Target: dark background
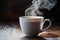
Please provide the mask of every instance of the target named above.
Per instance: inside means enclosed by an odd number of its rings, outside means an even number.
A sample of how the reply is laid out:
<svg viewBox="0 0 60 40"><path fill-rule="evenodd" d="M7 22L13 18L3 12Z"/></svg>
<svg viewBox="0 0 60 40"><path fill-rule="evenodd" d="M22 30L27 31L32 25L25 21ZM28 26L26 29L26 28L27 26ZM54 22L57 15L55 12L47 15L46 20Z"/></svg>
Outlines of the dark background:
<svg viewBox="0 0 60 40"><path fill-rule="evenodd" d="M24 13L27 8L31 5L32 0L0 0L0 21L18 21L19 16L24 16L26 14ZM57 0L57 3L54 8L49 11L45 9L40 9L43 13L44 11L44 16L45 18L49 18L50 19L54 21L52 22L60 23L60 0Z"/></svg>
<svg viewBox="0 0 60 40"><path fill-rule="evenodd" d="M0 20L3 21L7 21L18 20L18 17L21 16L26 15L24 13L26 8L27 9L31 4L31 1L33 0L0 0Z"/></svg>

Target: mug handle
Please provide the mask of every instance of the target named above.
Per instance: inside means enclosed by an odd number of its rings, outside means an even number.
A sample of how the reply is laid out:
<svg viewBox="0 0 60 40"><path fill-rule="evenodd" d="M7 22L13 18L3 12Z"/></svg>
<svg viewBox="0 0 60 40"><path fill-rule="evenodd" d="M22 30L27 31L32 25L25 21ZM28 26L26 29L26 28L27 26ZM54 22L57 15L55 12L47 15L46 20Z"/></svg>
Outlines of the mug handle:
<svg viewBox="0 0 60 40"><path fill-rule="evenodd" d="M40 29L43 31L49 28L51 25L52 24L50 19L45 19L41 24ZM47 21L51 24L47 25L49 26L43 29L43 26L46 21Z"/></svg>

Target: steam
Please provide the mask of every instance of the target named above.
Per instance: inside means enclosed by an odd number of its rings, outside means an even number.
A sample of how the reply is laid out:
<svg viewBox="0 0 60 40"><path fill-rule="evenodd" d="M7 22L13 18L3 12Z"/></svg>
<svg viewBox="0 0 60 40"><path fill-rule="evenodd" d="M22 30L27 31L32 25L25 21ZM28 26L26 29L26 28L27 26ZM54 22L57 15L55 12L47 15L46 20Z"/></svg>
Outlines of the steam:
<svg viewBox="0 0 60 40"><path fill-rule="evenodd" d="M13 24L4 25L6 24L2 25L0 25L0 40L17 40L19 38L21 38L19 37L23 34L22 33L18 27L17 29L17 25Z"/></svg>
<svg viewBox="0 0 60 40"><path fill-rule="evenodd" d="M57 1L55 0L33 0L32 3L32 5L28 8L25 10L25 16L32 16L43 15L43 14L44 13L39 10L37 9L47 9L49 11L50 10L56 5Z"/></svg>

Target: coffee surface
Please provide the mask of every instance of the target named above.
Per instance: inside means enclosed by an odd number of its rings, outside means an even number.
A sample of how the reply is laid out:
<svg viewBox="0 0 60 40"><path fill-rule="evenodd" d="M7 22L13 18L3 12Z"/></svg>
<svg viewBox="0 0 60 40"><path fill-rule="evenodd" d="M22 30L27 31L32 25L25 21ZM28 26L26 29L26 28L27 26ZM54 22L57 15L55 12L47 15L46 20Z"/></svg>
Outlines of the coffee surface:
<svg viewBox="0 0 60 40"><path fill-rule="evenodd" d="M22 20L26 22L38 22L36 21L40 22L38 21L43 21L44 18L43 17L35 16L25 16L21 17Z"/></svg>

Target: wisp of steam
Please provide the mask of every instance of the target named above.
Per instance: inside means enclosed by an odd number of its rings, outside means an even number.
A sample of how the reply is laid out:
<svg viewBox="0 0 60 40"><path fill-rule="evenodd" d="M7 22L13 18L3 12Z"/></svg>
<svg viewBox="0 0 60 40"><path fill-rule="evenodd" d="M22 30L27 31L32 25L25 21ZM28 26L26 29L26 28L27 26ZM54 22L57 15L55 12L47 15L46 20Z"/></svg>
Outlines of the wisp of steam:
<svg viewBox="0 0 60 40"><path fill-rule="evenodd" d="M32 16L43 15L43 14L44 13L39 10L37 9L47 9L49 11L50 10L56 5L57 1L55 0L33 0L32 3L32 5L28 8L25 10L25 16Z"/></svg>

